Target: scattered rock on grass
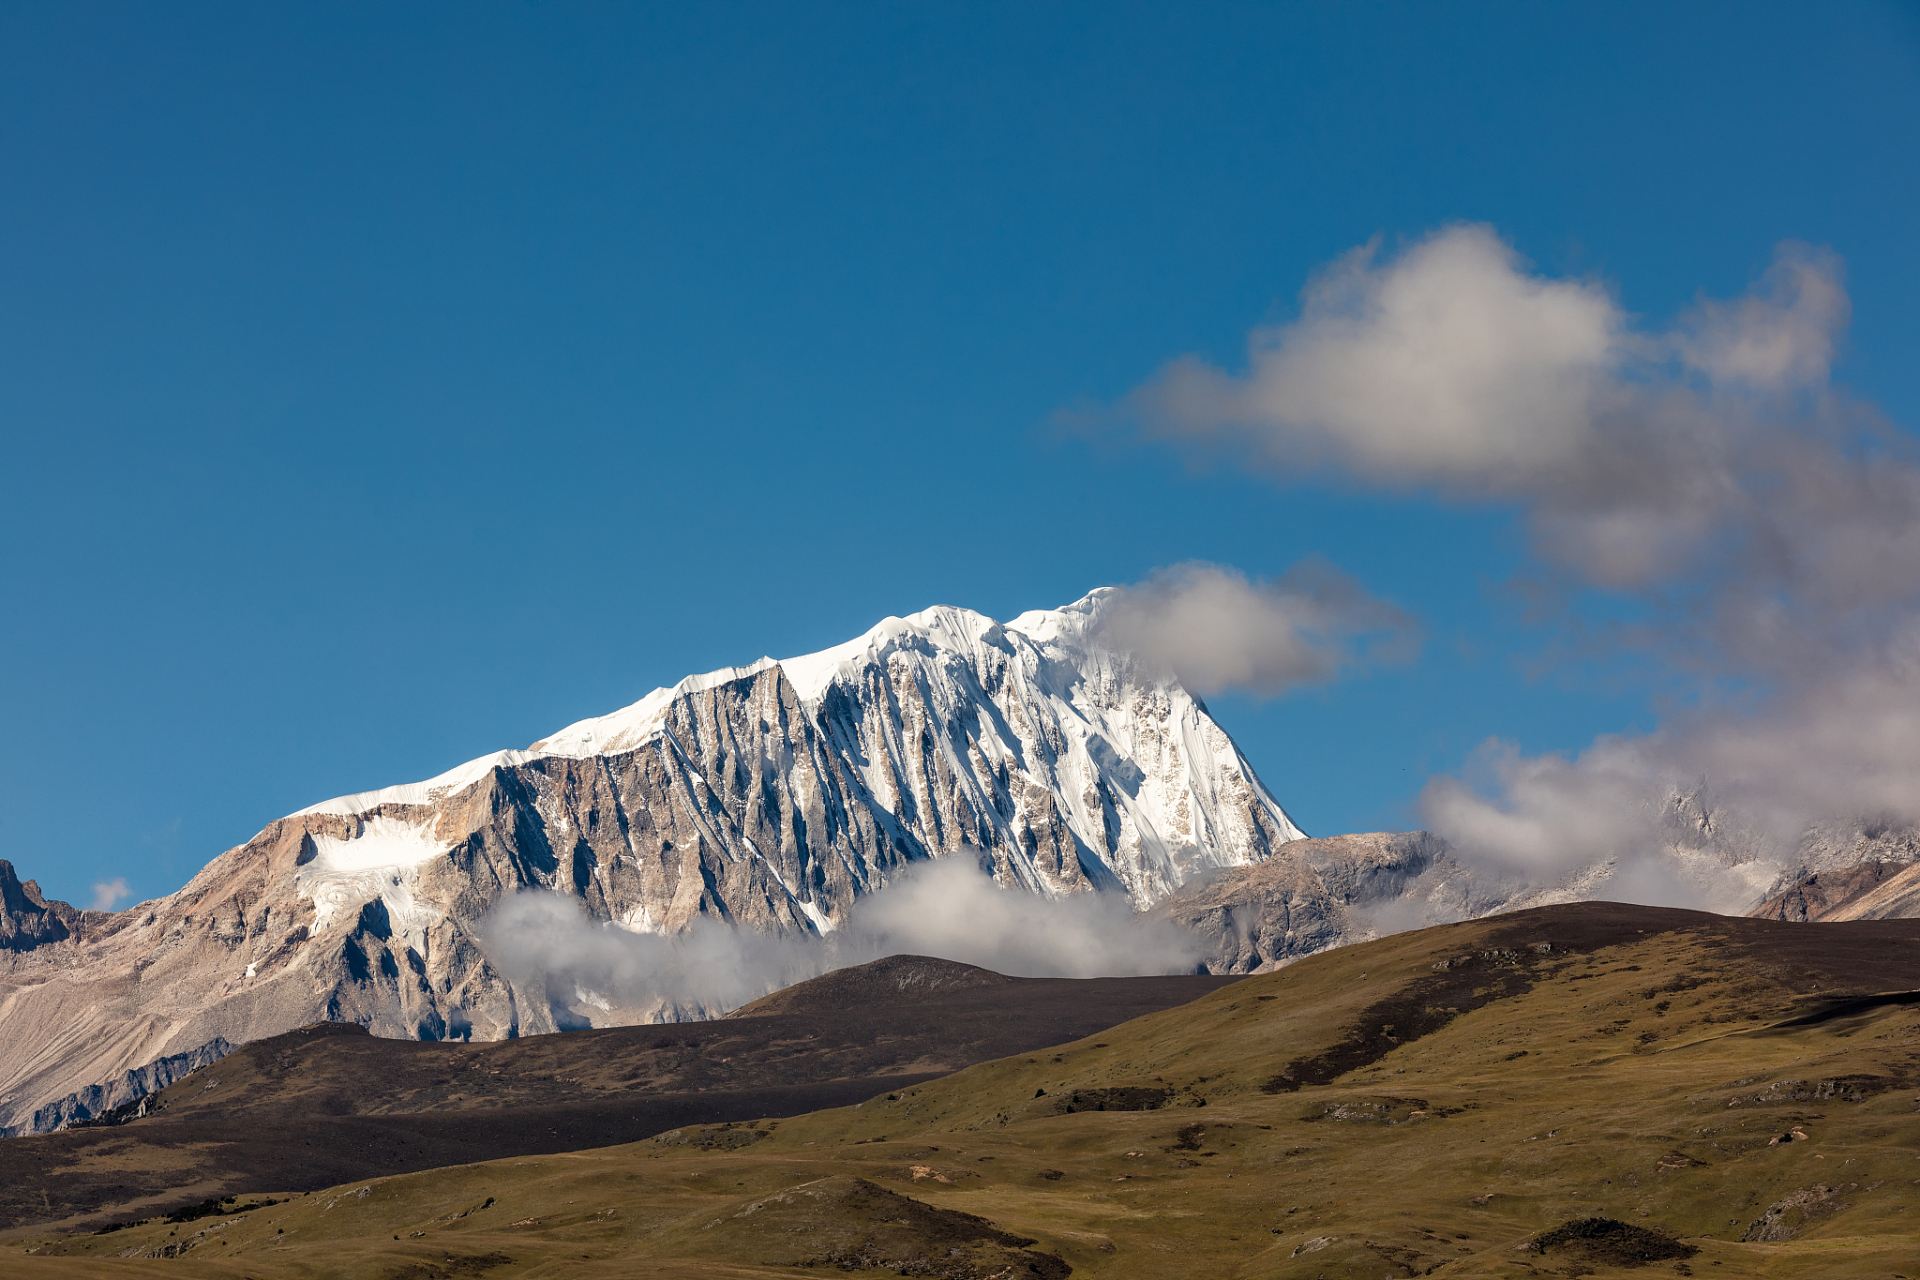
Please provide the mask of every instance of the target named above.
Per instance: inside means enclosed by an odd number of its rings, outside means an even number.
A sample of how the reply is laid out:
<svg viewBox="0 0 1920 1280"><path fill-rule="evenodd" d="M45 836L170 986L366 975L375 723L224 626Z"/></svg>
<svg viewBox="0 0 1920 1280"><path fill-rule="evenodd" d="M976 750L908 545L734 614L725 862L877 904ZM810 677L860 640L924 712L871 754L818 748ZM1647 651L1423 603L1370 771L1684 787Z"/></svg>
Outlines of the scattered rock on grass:
<svg viewBox="0 0 1920 1280"><path fill-rule="evenodd" d="M1843 1207L1835 1200L1836 1189L1817 1183L1812 1187L1796 1190L1773 1204L1749 1226L1741 1239L1751 1242L1780 1242L1791 1238L1803 1228L1833 1214Z"/></svg>

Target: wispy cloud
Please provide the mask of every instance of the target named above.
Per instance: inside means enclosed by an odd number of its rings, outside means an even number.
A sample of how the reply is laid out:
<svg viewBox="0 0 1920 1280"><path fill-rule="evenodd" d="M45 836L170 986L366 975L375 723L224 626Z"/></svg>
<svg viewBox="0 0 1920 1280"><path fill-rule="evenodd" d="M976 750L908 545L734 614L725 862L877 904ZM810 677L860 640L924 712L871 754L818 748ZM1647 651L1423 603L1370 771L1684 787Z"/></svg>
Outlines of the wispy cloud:
<svg viewBox="0 0 1920 1280"><path fill-rule="evenodd" d="M919 954L970 963L1015 976L1118 976L1192 971L1201 956L1196 940L1174 925L1137 918L1122 895L1081 894L1055 901L997 886L972 858L958 855L910 867L888 886L857 903L841 927L825 937L772 935L709 919L675 936L636 934L588 917L580 901L558 893L524 892L502 901L482 922L481 933L491 963L520 983L563 1005L591 996L632 1008L665 1006L687 1013L720 1012L819 973L895 954Z"/></svg>
<svg viewBox="0 0 1920 1280"><path fill-rule="evenodd" d="M104 912L114 910L118 904L132 896L128 883L124 878L117 877L109 881L92 884L93 898L90 904L91 909Z"/></svg>
<svg viewBox="0 0 1920 1280"><path fill-rule="evenodd" d="M1233 689L1271 696L1299 686L1329 683L1343 672L1377 663L1407 660L1419 649L1419 630L1412 616L1392 604L1367 593L1358 583L1328 563L1312 559L1274 580L1254 580L1230 567L1194 562L1159 570L1145 581L1118 591L1103 604L1095 640L1175 673L1187 687L1205 695Z"/></svg>
<svg viewBox="0 0 1920 1280"><path fill-rule="evenodd" d="M1055 900L1000 888L972 857L953 856L915 866L881 891L856 903L846 924L831 937L844 953L869 959L899 953L923 954L970 963L1016 976L1082 977L1144 975L1190 971L1201 958L1197 944L1183 929L1135 916L1129 899L1121 893L1082 893Z"/></svg>

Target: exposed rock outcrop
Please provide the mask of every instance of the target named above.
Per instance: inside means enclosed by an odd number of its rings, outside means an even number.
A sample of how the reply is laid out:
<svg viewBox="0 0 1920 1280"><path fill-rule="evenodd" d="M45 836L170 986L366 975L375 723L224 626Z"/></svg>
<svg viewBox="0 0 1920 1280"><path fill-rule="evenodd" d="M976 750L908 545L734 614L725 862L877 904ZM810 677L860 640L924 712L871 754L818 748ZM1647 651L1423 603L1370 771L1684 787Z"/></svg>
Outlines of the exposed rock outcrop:
<svg viewBox="0 0 1920 1280"><path fill-rule="evenodd" d="M1507 905L1507 900L1454 861L1445 842L1427 832L1361 834L1295 841L1261 864L1216 873L1174 892L1150 910L1150 916L1179 924L1198 935L1207 954L1206 970L1213 973L1260 972L1319 951L1410 927L1473 917Z"/></svg>
<svg viewBox="0 0 1920 1280"><path fill-rule="evenodd" d="M1809 874L1769 897L1748 914L1756 917L1788 921L1807 922L1920 917L1920 861L1896 862L1872 860L1850 866Z"/></svg>
<svg viewBox="0 0 1920 1280"><path fill-rule="evenodd" d="M1791 837L1746 826L1735 816L1715 810L1704 787L1669 798L1662 825L1666 852L1672 859L1668 870L1694 885L1711 909L1789 919L1843 918L1818 915L1857 889L1871 886L1874 863L1893 869L1920 861L1920 829L1908 824L1857 819L1836 819L1817 823ZM1899 915L1920 909L1918 902L1886 914Z"/></svg>
<svg viewBox="0 0 1920 1280"><path fill-rule="evenodd" d="M0 858L0 950L25 951L69 938L82 924L87 914L62 901L45 899L35 880L22 882L9 861Z"/></svg>
<svg viewBox="0 0 1920 1280"><path fill-rule="evenodd" d="M235 1048L222 1038L195 1049L163 1057L107 1083L89 1086L36 1110L20 1125L0 1130L0 1136L52 1132L75 1123L95 1119L137 1103L200 1068L218 1061Z"/></svg>
<svg viewBox="0 0 1920 1280"><path fill-rule="evenodd" d="M1837 1189L1820 1183L1809 1187L1795 1190L1769 1206L1761 1217L1752 1221L1740 1238L1749 1242L1779 1242L1791 1239L1803 1228L1814 1225L1850 1206L1837 1200Z"/></svg>

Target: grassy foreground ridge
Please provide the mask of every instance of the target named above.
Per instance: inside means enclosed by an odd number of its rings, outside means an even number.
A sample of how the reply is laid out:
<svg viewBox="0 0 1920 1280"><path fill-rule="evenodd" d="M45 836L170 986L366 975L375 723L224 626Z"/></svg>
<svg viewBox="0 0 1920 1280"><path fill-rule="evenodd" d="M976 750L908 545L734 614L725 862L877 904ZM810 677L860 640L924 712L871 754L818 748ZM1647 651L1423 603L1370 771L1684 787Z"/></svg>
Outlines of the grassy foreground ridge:
<svg viewBox="0 0 1920 1280"><path fill-rule="evenodd" d="M621 1146L420 1171L299 1194L265 1186L201 1217L136 1223L107 1233L0 1240L0 1270L11 1276L445 1277L921 1275L963 1280L1028 1277L1319 1277L1693 1274L1721 1277L1920 1277L1920 1008L1900 995L1920 986L1920 921L1789 925L1588 902L1405 934L1323 954L1058 1048L1001 1059L849 1106L785 1119L682 1129Z"/></svg>

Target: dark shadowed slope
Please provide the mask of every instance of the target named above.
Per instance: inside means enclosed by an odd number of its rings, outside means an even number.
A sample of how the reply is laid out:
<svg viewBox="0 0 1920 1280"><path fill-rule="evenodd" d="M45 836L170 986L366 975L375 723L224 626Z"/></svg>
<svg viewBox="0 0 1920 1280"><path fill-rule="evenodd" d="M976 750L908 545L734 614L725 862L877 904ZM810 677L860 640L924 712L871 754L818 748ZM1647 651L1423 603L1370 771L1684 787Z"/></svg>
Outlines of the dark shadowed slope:
<svg viewBox="0 0 1920 1280"><path fill-rule="evenodd" d="M1088 1035L1131 1018L1193 1000L1234 979L1165 977L1074 980L1010 978L966 965L917 957L895 957L809 980L719 1021L592 1030L481 1044L429 1043L374 1038L352 1024L321 1024L245 1046L147 1100L150 1114L126 1123L0 1141L0 1228L91 1214L143 1212L241 1189L314 1187L379 1174L636 1140L680 1125L793 1114L841 1105L986 1060Z"/></svg>
<svg viewBox="0 0 1920 1280"><path fill-rule="evenodd" d="M897 1003L902 1000L930 996L952 997L970 991L978 994L1017 984L1022 981L979 967L952 961L919 956L902 955L836 971L790 986L741 1007L728 1015L729 1019L779 1014L835 1014L842 1010Z"/></svg>

